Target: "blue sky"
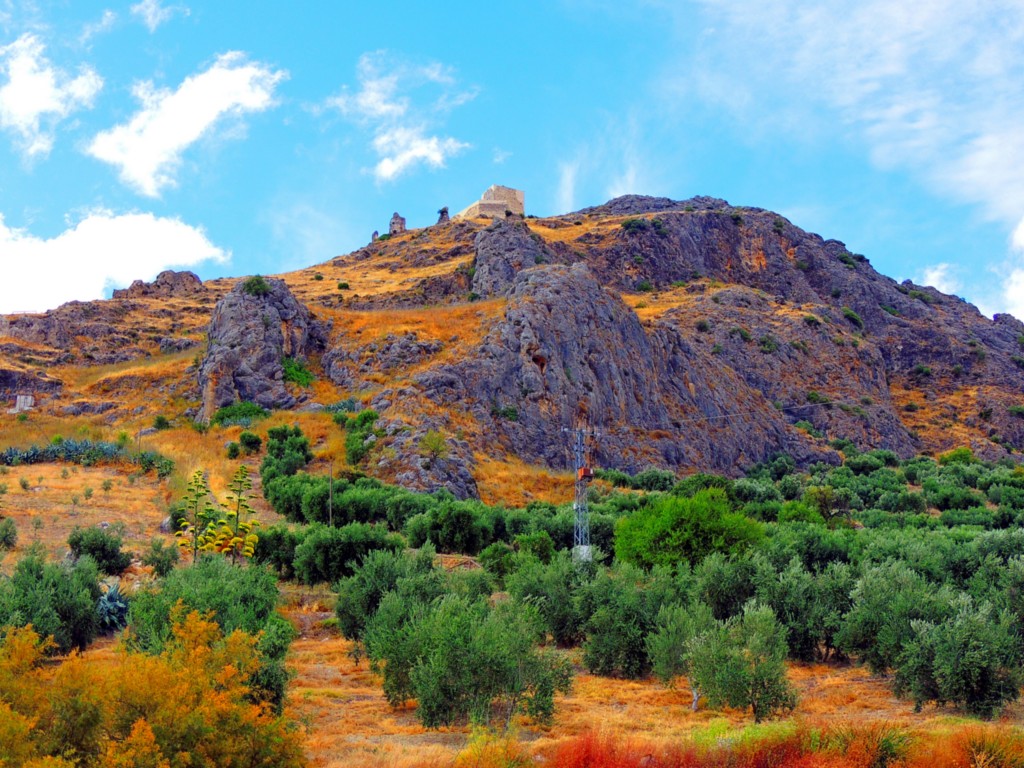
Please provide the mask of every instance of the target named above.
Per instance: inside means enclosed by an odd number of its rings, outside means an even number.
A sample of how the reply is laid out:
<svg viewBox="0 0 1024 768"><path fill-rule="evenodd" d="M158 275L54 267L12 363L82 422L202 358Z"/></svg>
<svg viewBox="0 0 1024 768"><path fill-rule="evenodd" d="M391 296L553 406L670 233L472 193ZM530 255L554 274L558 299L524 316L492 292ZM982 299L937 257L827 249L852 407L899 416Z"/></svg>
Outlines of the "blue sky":
<svg viewBox="0 0 1024 768"><path fill-rule="evenodd" d="M415 227L432 224L442 204L458 211L494 182L525 189L528 214L558 214L630 192L684 198L701 193L778 211L803 228L842 240L888 275L925 282L975 301L986 313L1024 310L1024 1L897 3L884 0L611 2L579 0L492 5L476 3L306 3L148 0L104 3L0 1L0 312L41 310L71 299L91 299L168 267L192 269L204 277L287 271L356 249L397 210Z"/></svg>

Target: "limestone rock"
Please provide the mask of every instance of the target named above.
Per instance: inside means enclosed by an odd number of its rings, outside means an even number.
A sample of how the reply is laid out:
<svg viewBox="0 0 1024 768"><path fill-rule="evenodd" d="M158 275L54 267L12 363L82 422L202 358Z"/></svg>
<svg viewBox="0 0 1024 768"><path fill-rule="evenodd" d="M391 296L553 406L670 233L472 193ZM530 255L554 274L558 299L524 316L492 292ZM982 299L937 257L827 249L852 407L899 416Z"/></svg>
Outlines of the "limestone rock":
<svg viewBox="0 0 1024 768"><path fill-rule="evenodd" d="M283 281L265 277L271 291L265 297L246 293L243 280L216 304L208 330L209 348L199 368L198 378L202 399L202 417L207 420L218 409L238 400L252 401L266 408L290 408L297 402L284 386L282 360L285 356L303 359L321 351L325 344L325 331L303 304L296 300Z"/></svg>
<svg viewBox="0 0 1024 768"><path fill-rule="evenodd" d="M539 238L535 239L524 221L512 219L498 221L476 235L475 242L476 255L472 285L472 291L482 297L506 295L511 289L516 275L523 270L549 260L550 255Z"/></svg>
<svg viewBox="0 0 1024 768"><path fill-rule="evenodd" d="M128 289L113 290L113 298L120 299L139 297L162 297L185 296L203 293L207 290L198 276L189 271L178 271L167 270L160 273L153 282L147 283L141 280L135 280Z"/></svg>

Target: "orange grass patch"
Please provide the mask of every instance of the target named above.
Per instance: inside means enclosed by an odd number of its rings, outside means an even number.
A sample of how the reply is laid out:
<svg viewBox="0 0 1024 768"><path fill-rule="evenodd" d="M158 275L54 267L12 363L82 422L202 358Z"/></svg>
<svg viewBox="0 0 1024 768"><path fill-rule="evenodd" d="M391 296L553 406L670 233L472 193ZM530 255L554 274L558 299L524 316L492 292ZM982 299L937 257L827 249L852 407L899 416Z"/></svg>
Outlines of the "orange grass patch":
<svg viewBox="0 0 1024 768"><path fill-rule="evenodd" d="M574 481L572 472L562 472L539 466L527 464L511 456L504 459L488 457L478 453L475 477L482 502L489 505L502 505L510 507L521 507L532 501L542 501L558 505L572 500L574 492Z"/></svg>
<svg viewBox="0 0 1024 768"><path fill-rule="evenodd" d="M67 538L74 528L95 526L102 522L123 527L124 549L140 553L147 548L152 537L160 536L159 527L167 512L168 494L164 483L151 474L141 476L130 482L128 478L135 468L106 466L86 468L75 465L49 464L33 464L7 468L7 474L0 475L0 483L7 485L7 493L0 497L0 513L14 520L18 533L18 546L11 552L0 551L0 569L8 573L27 548L36 543L41 544L52 558L61 559L67 551ZM113 484L110 492L102 491L102 484L107 479ZM23 490L18 481L23 478L29 482L29 490ZM85 498L85 488L92 488L91 499Z"/></svg>

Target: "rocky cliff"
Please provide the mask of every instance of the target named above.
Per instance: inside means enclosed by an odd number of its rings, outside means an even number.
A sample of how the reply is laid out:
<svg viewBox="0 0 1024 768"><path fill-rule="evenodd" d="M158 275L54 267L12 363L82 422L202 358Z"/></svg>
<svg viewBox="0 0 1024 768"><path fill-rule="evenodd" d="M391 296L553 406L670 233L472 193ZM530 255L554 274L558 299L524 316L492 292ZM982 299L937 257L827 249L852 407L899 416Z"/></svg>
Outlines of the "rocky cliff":
<svg viewBox="0 0 1024 768"><path fill-rule="evenodd" d="M366 468L408 486L473 495L486 462L522 461L557 468L568 466L565 430L584 420L601 435L594 443L596 464L630 470L653 466L735 473L780 451L805 464L836 460L843 445L888 448L902 455L968 444L990 459L1019 453L1024 439L1024 324L1009 316L983 317L971 304L924 286L896 282L876 272L865 257L762 209L735 207L715 198L670 199L630 196L555 218L451 221L394 236L317 266L268 280L267 295L252 295L234 280L202 284L189 274L167 274L117 293L113 301L69 304L47 314L0 319L0 360L24 382L45 368L55 407L79 406L98 392L111 402L119 390L111 375L83 388L60 387L59 380L79 381L81 365L167 358L162 390L151 409L175 406L205 416L239 398L282 409L351 397L382 414ZM321 379L313 391L283 382L282 358L304 359ZM448 448L425 456L421 439L430 430L442 434Z"/></svg>

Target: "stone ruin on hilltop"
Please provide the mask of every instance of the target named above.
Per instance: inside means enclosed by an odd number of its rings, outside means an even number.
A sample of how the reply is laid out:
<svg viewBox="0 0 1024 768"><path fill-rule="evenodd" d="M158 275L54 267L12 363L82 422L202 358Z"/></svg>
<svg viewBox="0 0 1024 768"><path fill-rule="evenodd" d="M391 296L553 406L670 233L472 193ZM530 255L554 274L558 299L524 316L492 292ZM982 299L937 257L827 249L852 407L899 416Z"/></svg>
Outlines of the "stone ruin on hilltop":
<svg viewBox="0 0 1024 768"><path fill-rule="evenodd" d="M492 185L484 192L479 201L475 202L465 209L452 217L454 219L504 217L509 213L516 215L523 215L525 211L524 203L525 197L524 191L498 185Z"/></svg>

